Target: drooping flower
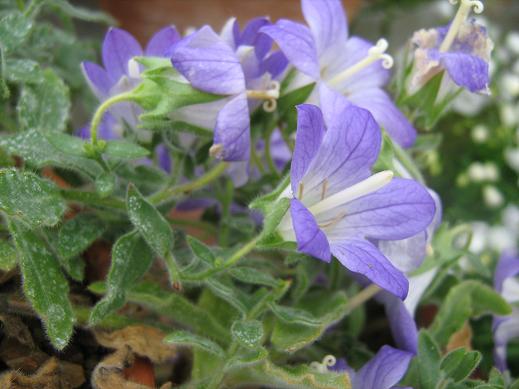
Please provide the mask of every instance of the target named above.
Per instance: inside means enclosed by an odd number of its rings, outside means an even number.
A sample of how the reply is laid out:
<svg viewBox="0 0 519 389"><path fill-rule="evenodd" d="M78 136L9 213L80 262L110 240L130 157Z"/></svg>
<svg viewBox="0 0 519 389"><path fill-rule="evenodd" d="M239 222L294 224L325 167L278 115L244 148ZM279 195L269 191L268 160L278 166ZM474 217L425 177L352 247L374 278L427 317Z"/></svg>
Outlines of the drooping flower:
<svg viewBox="0 0 519 389"><path fill-rule="evenodd" d="M494 360L496 367L503 371L508 369L506 360L507 352L507 345L510 340L519 337L519 309L513 306L513 310L510 315L503 317L495 317L493 323L494 351ZM494 287L508 303L517 303L519 300L519 282L516 277L519 273L519 258L515 253L507 252L502 255L497 266L494 277Z"/></svg>
<svg viewBox="0 0 519 389"><path fill-rule="evenodd" d="M250 112L264 101L266 109L272 109L279 95L279 84L274 80L286 66L286 61L279 53L269 53L273 41L266 36L258 33L259 29L270 22L265 18L258 18L253 20L240 32L237 22L233 19L228 22L219 36L209 26L205 26L180 41L172 47L170 54L172 63L179 73L186 78L193 87L206 92L222 96L222 99L211 103L186 106L175 113L175 119L214 129L214 143L211 149L211 155L226 161L248 161L250 152Z"/></svg>
<svg viewBox="0 0 519 389"><path fill-rule="evenodd" d="M291 166L291 186L282 195L291 198L290 209L279 226L280 235L287 241L295 241L299 251L328 262L332 260L332 254L350 271L363 275L371 281L401 299L407 296L408 282L404 274L391 263L376 246L376 241L406 239L422 231L430 224L435 212L434 201L422 185L410 179L393 178L393 172L385 171L372 175L371 169L379 154L381 141L380 130L370 112L332 97L323 104L323 113L318 107L306 104L298 106L298 121L295 149Z"/></svg>
<svg viewBox="0 0 519 389"><path fill-rule="evenodd" d="M480 14L484 8L482 1L468 0L462 0L459 9L453 21L447 26L417 31L412 38L412 43L415 47L414 54L414 65L409 87L411 93L415 92L437 74L445 70L450 79L457 85L474 93L489 94L489 84L490 80L489 71L490 54L493 48L493 43L489 37L485 28L472 19L468 19L471 9ZM459 0L449 0L452 4L456 4Z"/></svg>
<svg viewBox="0 0 519 389"><path fill-rule="evenodd" d="M344 359L337 360L335 364L328 367L329 371L344 372L348 374L352 383L352 389L393 389L399 383L406 373L410 362L413 357L412 353L400 350L386 345L382 347L374 357L363 366L360 370L356 372L350 367Z"/></svg>
<svg viewBox="0 0 519 389"><path fill-rule="evenodd" d="M351 102L370 111L381 127L385 128L392 138L404 147L412 146L417 133L411 124L383 89L389 79L389 69L393 63L392 58L386 53L388 42L382 39L375 45L358 37L348 37L348 27L344 10L339 0L302 0L302 10L309 27L286 19L281 19L273 25L264 27L260 30L274 39L293 66L305 75L305 80L299 80L298 84L316 82L341 93Z"/></svg>
<svg viewBox="0 0 519 389"><path fill-rule="evenodd" d="M126 31L116 28L110 28L105 37L102 48L102 58L103 66L88 61L82 62L82 70L92 90L101 103L111 97L131 90L141 82L140 76L141 68L134 58L140 56L164 57L169 47L179 40L180 36L174 26L168 26L157 32L150 40L144 50L134 37ZM108 140L120 138L125 128L130 128L135 132L139 140L147 142L151 140L151 132L137 128L139 122L138 118L142 111L140 107L130 102L121 102L111 107L104 116L98 131L100 138ZM159 164L166 172L171 163L168 153L164 153L164 149L160 148ZM79 135L84 138L90 138L89 126L80 131Z"/></svg>

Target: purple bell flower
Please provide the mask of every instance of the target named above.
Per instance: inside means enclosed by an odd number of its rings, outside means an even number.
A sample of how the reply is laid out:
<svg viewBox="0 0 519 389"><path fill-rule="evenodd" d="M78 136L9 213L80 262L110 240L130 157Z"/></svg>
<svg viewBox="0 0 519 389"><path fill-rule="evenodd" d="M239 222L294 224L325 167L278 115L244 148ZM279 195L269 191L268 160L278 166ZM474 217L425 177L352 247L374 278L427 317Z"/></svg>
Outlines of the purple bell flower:
<svg viewBox="0 0 519 389"><path fill-rule="evenodd" d="M502 317L494 317L493 324L494 350L494 361L497 368L502 371L508 370L506 359L507 344L512 339L519 337L519 309L513 306L513 310L510 315ZM494 287L508 303L517 303L519 300L519 282L516 277L519 273L519 258L516 253L508 252L502 255L497 266L494 277Z"/></svg>
<svg viewBox="0 0 519 389"><path fill-rule="evenodd" d="M460 9L450 25L431 29L417 31L412 38L412 43L415 47L414 56L414 66L410 81L409 88L411 94L417 91L438 73L445 71L451 82L474 93L490 94L489 85L490 81L489 68L490 54L493 48L493 43L489 37L485 28L472 19L467 19L472 7L478 14L484 10L482 1L466 0L461 0ZM454 5L458 1L450 0Z"/></svg>
<svg viewBox="0 0 519 389"><path fill-rule="evenodd" d="M105 37L102 48L102 56L103 66L88 61L82 62L82 69L90 87L101 103L111 97L131 90L139 84L141 67L133 58L139 56L145 56L164 57L169 48L181 38L174 26L168 26L156 33L150 40L144 50L134 37L126 31L116 28L110 28ZM129 127L135 131L140 141L149 142L151 138L151 132L136 128L139 122L138 118L142 111L140 107L133 103L123 102L113 106L105 114L98 130L100 138L108 140L121 138L125 127ZM163 152L158 158L160 166L167 171L171 166L171 161L168 154ZM79 136L86 138L90 137L89 127L85 127L79 132Z"/></svg>
<svg viewBox="0 0 519 389"><path fill-rule="evenodd" d="M396 349L386 345L381 348L378 353L359 370L356 373L347 363L345 359L338 359L334 365L328 366L328 370L347 373L351 379L352 389L396 389L396 385L403 378L407 371L410 362L413 357L412 353Z"/></svg>
<svg viewBox="0 0 519 389"><path fill-rule="evenodd" d="M381 292L375 298L384 305L390 327L395 343L399 348L416 354L418 345L418 331L414 317L417 306L423 294L435 276L438 269L434 268L418 275L411 274L420 267L428 251L433 250L430 246L434 232L441 224L442 214L442 208L439 196L433 190L428 190L435 203L436 212L433 219L426 229L409 238L396 241L388 241L382 240L378 242L378 247L383 254L392 261L395 267L407 275L409 283L409 293L404 302L388 292ZM397 167L399 175L405 177L409 176L402 166Z"/></svg>
<svg viewBox="0 0 519 389"><path fill-rule="evenodd" d="M295 149L291 166L291 185L281 196L292 198L289 210L277 229L285 240L296 242L299 251L327 262L331 261L333 255L349 270L364 276L374 283L401 299L406 297L408 290L408 282L405 276L380 250L374 242L381 240L399 240L411 237L425 230L435 215L435 203L426 189L416 181L394 177L389 170L372 175L371 169L379 154L381 142L381 132L372 115L366 110L347 103L331 94L322 99L323 113L318 107L306 104L298 106L298 121Z"/></svg>
<svg viewBox="0 0 519 389"><path fill-rule="evenodd" d="M394 60L385 52L388 43L382 39L375 45L358 37L348 37L348 28L346 16L340 0L302 0L302 10L309 27L286 19L279 20L276 24L264 27L260 30L271 37L277 43L292 65L305 75L296 82L297 86L315 82L339 92L349 101L371 112L378 124L387 130L391 137L404 147L409 147L415 142L416 131L404 115L396 106L383 88L389 80L389 70Z"/></svg>
<svg viewBox="0 0 519 389"><path fill-rule="evenodd" d="M287 63L280 53L269 53L273 40L258 32L260 28L271 23L265 18L258 18L249 22L241 32L234 18L228 22L219 36L209 26L205 26L175 44L170 51L172 64L178 71L193 87L206 92L222 96L222 99L209 103L188 106L180 109L174 114L176 119L207 128L214 128L214 143L210 151L213 156L228 161L242 163L233 167L235 174L242 174L241 181L246 180L246 173L250 152L250 112L264 102L265 109L270 110L275 108L276 100L279 96L279 83L274 79L281 74Z"/></svg>

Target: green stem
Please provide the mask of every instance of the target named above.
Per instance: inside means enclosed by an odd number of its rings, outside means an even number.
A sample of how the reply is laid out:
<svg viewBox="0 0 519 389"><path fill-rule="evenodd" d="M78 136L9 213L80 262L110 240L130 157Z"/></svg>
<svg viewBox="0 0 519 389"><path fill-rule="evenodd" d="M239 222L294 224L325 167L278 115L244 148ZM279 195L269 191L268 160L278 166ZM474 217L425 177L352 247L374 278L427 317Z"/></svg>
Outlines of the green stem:
<svg viewBox="0 0 519 389"><path fill-rule="evenodd" d="M163 189L148 198L148 199L152 204L156 205L161 203L176 195L191 192L195 190L199 189L205 186L219 177L223 174L228 166L228 162L221 162L212 169L197 179L188 183Z"/></svg>
<svg viewBox="0 0 519 389"><path fill-rule="evenodd" d="M348 314L380 292L381 288L376 284L372 284L367 287L351 298L348 302L345 308L346 315Z"/></svg>
<svg viewBox="0 0 519 389"><path fill-rule="evenodd" d="M109 197L103 198L96 194L97 193L83 191L72 189L61 189L61 195L66 199L71 201L75 201L94 206L99 206L113 208L121 210L126 210L126 204L124 201L117 198Z"/></svg>
<svg viewBox="0 0 519 389"><path fill-rule="evenodd" d="M272 135L272 134L276 127L275 126L270 126L265 136L265 157L267 161L267 163L271 172L278 177L280 176L278 169L276 167L271 154L271 148L270 139Z"/></svg>
<svg viewBox="0 0 519 389"><path fill-rule="evenodd" d="M172 253L170 251L165 257L164 259L169 275L170 284L178 289L180 286L180 275L177 263Z"/></svg>
<svg viewBox="0 0 519 389"><path fill-rule="evenodd" d="M237 251L219 267L212 268L200 273L192 275L181 275L181 278L185 281L200 281L205 279L213 275L223 271L231 267L237 263L241 258L251 252L256 246L261 236L257 236L246 244L240 249Z"/></svg>
<svg viewBox="0 0 519 389"><path fill-rule="evenodd" d="M132 92L127 92L112 97L106 100L99 106L94 115L92 120L90 130L91 138L91 142L94 147L97 143L97 136L98 128L102 120L104 113L113 105L121 102L133 100L133 96Z"/></svg>
<svg viewBox="0 0 519 389"><path fill-rule="evenodd" d="M406 151L401 148L397 143L393 143L393 147L396 156L400 163L406 168L413 178L420 182L420 183L425 184L425 180L421 172L417 169L415 165Z"/></svg>
<svg viewBox="0 0 519 389"><path fill-rule="evenodd" d="M252 161L257 167L259 171L262 175L265 173L265 169L260 159L257 154L254 146L252 144L251 147L250 156Z"/></svg>

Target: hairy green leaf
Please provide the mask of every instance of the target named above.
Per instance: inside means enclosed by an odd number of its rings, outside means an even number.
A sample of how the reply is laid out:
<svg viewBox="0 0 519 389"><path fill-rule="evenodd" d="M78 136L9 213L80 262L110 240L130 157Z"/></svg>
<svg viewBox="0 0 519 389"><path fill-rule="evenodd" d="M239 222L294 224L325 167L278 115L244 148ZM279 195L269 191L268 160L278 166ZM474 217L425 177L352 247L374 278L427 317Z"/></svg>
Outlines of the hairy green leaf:
<svg viewBox="0 0 519 389"><path fill-rule="evenodd" d="M468 319L486 314L507 315L511 312L511 307L496 291L480 282L472 280L467 280L451 288L440 308L430 329L435 338L442 346L446 344L452 334L459 330Z"/></svg>
<svg viewBox="0 0 519 389"><path fill-rule="evenodd" d="M164 257L172 248L173 244L172 231L169 224L153 205L143 198L135 186L129 185L127 192L127 209L129 217L132 223L152 249L160 256Z"/></svg>
<svg viewBox="0 0 519 389"><path fill-rule="evenodd" d="M152 253L145 242L135 230L121 237L116 241L112 249L112 260L110 270L106 281L108 289L107 293L102 300L98 302L92 311L90 317L90 325L94 325L98 323L111 313L120 308L124 305L127 292L135 283L148 269L151 264L153 257Z"/></svg>
<svg viewBox="0 0 519 389"><path fill-rule="evenodd" d="M40 178L34 174L29 172L23 172L10 168L8 169L0 169L0 209L12 216L20 219L33 226L52 226L58 223L66 209L66 205L60 195L58 188L51 182Z"/></svg>
<svg viewBox="0 0 519 389"><path fill-rule="evenodd" d="M215 355L220 358L224 358L225 354L224 350L216 343L206 338L190 333L186 331L177 331L168 335L164 338L164 342L174 344L179 344L201 349L205 351Z"/></svg>
<svg viewBox="0 0 519 389"><path fill-rule="evenodd" d="M68 298L68 284L60 269L58 261L53 256L43 241L33 232L18 222L10 220L9 227L19 255L21 271L24 279L23 286L25 295L45 324L46 331L54 347L60 350L66 346L72 334L75 320L70 302Z"/></svg>
<svg viewBox="0 0 519 389"><path fill-rule="evenodd" d="M15 249L9 242L4 240L0 240L0 271L9 271L15 267L18 262L18 258L17 253Z"/></svg>
<svg viewBox="0 0 519 389"><path fill-rule="evenodd" d="M234 322L231 328L231 333L234 339L238 341L242 345L246 347L253 348L259 346L262 340L264 334L262 322L255 320L239 320Z"/></svg>
<svg viewBox="0 0 519 389"><path fill-rule="evenodd" d="M17 107L20 124L26 129L34 129L42 132L57 131L63 131L67 122L70 108L69 92L68 88L62 80L50 69L46 69L43 73L43 77L42 82L37 84L25 85L22 91Z"/></svg>

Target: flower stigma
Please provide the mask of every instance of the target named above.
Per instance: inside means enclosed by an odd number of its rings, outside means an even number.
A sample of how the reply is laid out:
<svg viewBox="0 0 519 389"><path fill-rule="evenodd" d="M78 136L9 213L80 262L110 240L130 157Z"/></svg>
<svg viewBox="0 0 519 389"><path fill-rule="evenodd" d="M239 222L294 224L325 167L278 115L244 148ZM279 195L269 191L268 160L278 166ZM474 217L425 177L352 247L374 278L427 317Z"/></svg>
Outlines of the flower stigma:
<svg viewBox="0 0 519 389"><path fill-rule="evenodd" d="M132 78L140 78L140 70L139 63L133 58L131 58L128 62L128 75Z"/></svg>
<svg viewBox="0 0 519 389"><path fill-rule="evenodd" d="M473 9L476 14L481 14L484 10L484 6L482 2L477 0L461 0L459 8L450 26L446 36L439 48L439 52L447 52L450 48L455 40L458 34L459 30L461 26L465 21L469 15L472 9ZM458 0L449 0L450 3L454 5L458 3Z"/></svg>
<svg viewBox="0 0 519 389"><path fill-rule="evenodd" d="M332 355L328 355L323 358L323 359L321 363L315 361L310 364L310 367L319 372L320 373L326 373L330 370L327 368L334 366L337 362L336 357Z"/></svg>
<svg viewBox="0 0 519 389"><path fill-rule="evenodd" d="M368 50L368 55L363 59L351 66L347 68L332 78L328 83L332 85L336 85L347 79L356 73L362 70L373 63L379 60L382 60L382 65L385 69L389 69L393 66L394 62L392 56L386 53L389 45L386 39L379 39L376 45L372 47Z"/></svg>
<svg viewBox="0 0 519 389"><path fill-rule="evenodd" d="M248 98L253 99L261 100L265 100L263 104L263 109L267 112L274 112L277 107L277 99L279 98L280 90L280 84L278 81L272 80L266 89L267 90L247 90L246 94Z"/></svg>

